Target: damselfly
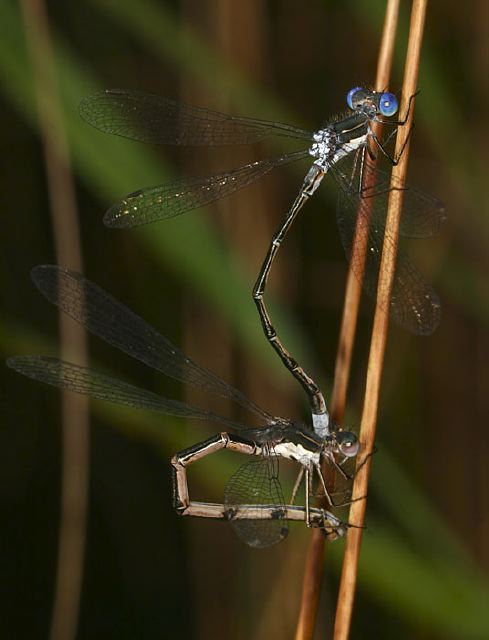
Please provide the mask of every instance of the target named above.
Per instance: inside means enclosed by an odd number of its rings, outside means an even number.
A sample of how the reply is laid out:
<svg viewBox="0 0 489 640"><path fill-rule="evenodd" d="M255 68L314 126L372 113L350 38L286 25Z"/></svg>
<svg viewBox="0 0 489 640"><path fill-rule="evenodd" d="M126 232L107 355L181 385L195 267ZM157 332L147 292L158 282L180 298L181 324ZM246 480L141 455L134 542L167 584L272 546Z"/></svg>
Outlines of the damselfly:
<svg viewBox="0 0 489 640"><path fill-rule="evenodd" d="M222 424L229 430L178 453L172 459L174 494L174 506L179 514L229 520L241 539L252 547L266 547L281 541L288 533L288 520L303 520L309 526L320 527L328 538L334 539L345 534L348 526L329 511L311 506L314 478L331 506L337 506L327 488L320 468L324 459L346 478L342 464L358 454L359 444L355 434L331 427L328 437L321 438L307 425L271 415L250 400L241 392L194 362L141 318L98 286L76 272L50 265L41 265L32 270L33 281L46 298L92 333L134 358L168 376L221 397L232 400L259 419L263 426L249 427L242 423L179 401L169 399L123 381L107 374L54 358L42 356L18 356L7 359L8 366L28 377L54 386L100 399L175 416L205 420ZM256 458L242 465L227 483L223 504L192 501L189 496L186 469L190 464L223 448L227 448ZM278 473L278 463L281 458L297 462L301 469L290 504L285 503ZM294 505L295 495L305 474L305 506Z"/></svg>
<svg viewBox="0 0 489 640"><path fill-rule="evenodd" d="M379 151L392 165L397 163L371 128L372 122L384 122L394 126L406 124L408 114L398 122L390 119L399 110L396 95L357 87L348 92L347 101L350 113L332 119L329 124L315 132L276 122L228 115L136 91L106 90L88 97L81 102L80 113L85 120L102 131L143 142L187 146L221 145L254 143L273 136L293 138L307 144L306 148L274 158L258 161L211 176L184 178L159 186L142 189L130 194L109 209L104 218L105 224L111 227L130 227L177 216L226 196L262 177L275 167L313 156L313 163L304 180L296 199L274 235L253 291L265 335L284 363L308 393L318 433L327 428L328 414L324 398L314 381L292 357L278 337L263 300L268 276L275 256L286 234L303 205L316 190L325 174L331 172L339 191L337 218L341 239L349 260L356 226L361 226L368 235L365 269L353 259L351 267L371 296L376 297L379 266L383 243L387 251L396 251L395 244L385 233L385 217L389 192L395 189L403 192L403 211L400 233L405 236L420 238L429 237L438 230L445 216L443 207L438 200L406 185L392 183L389 175L378 169L375 161ZM440 303L437 295L425 282L414 265L399 253L389 312L398 323L415 334L429 334L435 330L440 318ZM408 101L408 113L413 98Z"/></svg>

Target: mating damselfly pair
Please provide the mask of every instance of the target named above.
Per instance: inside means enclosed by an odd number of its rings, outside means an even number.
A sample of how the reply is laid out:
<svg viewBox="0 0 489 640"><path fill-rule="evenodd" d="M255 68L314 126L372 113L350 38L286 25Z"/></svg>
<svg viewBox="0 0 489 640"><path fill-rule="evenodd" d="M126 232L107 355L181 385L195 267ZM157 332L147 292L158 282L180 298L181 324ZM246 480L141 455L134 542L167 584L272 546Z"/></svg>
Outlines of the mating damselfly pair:
<svg viewBox="0 0 489 640"><path fill-rule="evenodd" d="M373 122L387 122L396 128L405 124L408 117L397 121L390 119L397 111L397 98L391 93L355 88L348 93L349 115L336 118L315 133L284 124L224 114L133 91L107 90L83 100L81 106L82 117L99 129L139 141L190 146L254 143L270 136L288 137L309 143L305 149L202 178L188 178L134 192L108 211L103 221L109 226L128 227L176 216L230 194L260 178L275 167L309 157L314 159L297 197L272 240L253 292L265 335L286 366L306 390L311 404L312 426L270 416L236 390L197 365L132 312L81 275L54 267L36 267L32 278L44 294L93 333L136 358L170 376L232 399L259 417L263 426L251 428L219 416L150 393L106 375L56 360L33 356L9 359L9 364L20 372L53 385L109 400L187 417L203 418L225 424L231 430L176 455L172 461L174 472L175 506L180 513L229 519L244 542L261 548L279 541L287 534L287 520L305 520L309 526L320 526L330 538L345 534L347 525L330 512L310 506L315 476L321 492L334 507L320 468L324 459L339 473L345 475L341 464L358 453L357 437L330 423L327 407L319 387L288 352L276 334L263 300L267 280L275 255L301 207L316 190L325 174L331 173L337 184L339 196L337 215L339 233L348 258L351 254L355 230L363 226L368 239L365 269L352 261L351 268L359 276L364 271L365 290L375 296L381 249L396 251L384 227L388 195L394 191L403 195L402 235L423 238L436 233L445 216L439 201L405 185L392 183L388 174L377 169L376 160L379 152L392 164L398 163L371 128ZM438 298L409 260L400 253L389 311L397 322L415 334L428 334L435 330L441 312ZM223 447L258 457L242 466L226 485L224 504L194 503L189 497L185 468L191 463ZM291 500L293 504L298 484L305 474L305 506L286 505L278 476L278 459L294 459L302 468Z"/></svg>

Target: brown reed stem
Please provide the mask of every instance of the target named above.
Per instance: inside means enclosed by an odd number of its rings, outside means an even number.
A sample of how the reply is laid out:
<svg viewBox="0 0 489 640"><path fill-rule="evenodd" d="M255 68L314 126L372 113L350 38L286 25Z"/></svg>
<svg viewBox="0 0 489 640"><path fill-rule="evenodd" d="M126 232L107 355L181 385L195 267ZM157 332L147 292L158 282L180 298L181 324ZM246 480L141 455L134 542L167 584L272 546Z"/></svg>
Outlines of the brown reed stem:
<svg viewBox="0 0 489 640"><path fill-rule="evenodd" d="M347 392L362 286L361 279L350 270L348 274L335 368L334 381L331 402L331 413L333 421L339 424L343 423ZM319 600L324 564L324 537L319 530L313 530L306 558L300 610L295 640L309 640L313 636ZM388 0L378 60L375 88L381 90L389 86L399 9L399 0ZM356 230L352 252L352 257L363 273L368 236L364 233L365 228L359 225ZM381 135L378 129L376 134Z"/></svg>
<svg viewBox="0 0 489 640"><path fill-rule="evenodd" d="M365 397L360 430L360 439L366 450L371 451L374 446L381 380L388 331L389 317L382 309L388 309L396 265L396 256L391 244L389 251L383 251L380 268L377 295L378 305L375 312L367 372ZM351 529L347 537L336 614L334 640L347 640L350 630L358 570L358 565L363 529ZM400 113L405 115L409 98L416 93L421 48L427 4L427 0L413 0L411 19L403 85L403 103ZM405 126L400 128L396 140L396 158L406 144L399 164L393 168L392 177L396 184L405 180L409 154L409 135L413 114L413 104L411 104L409 119ZM393 189L390 193L386 225L386 236L397 247L403 196L403 191ZM371 458L367 462L359 471L355 477L353 491L353 495L367 495ZM349 520L359 526L364 524L366 506L366 499L352 503Z"/></svg>
<svg viewBox="0 0 489 640"><path fill-rule="evenodd" d="M69 152L56 76L48 18L43 0L21 0L25 32L32 63L41 139L44 155L57 262L80 271L82 265L76 199ZM83 571L88 493L89 443L89 426L88 401L84 396L62 392L62 435L63 441L61 495L61 517L58 548L57 576L50 635L52 640L73 640L76 636ZM81 365L87 361L86 333L80 326L60 312L59 319L61 356L74 355Z"/></svg>

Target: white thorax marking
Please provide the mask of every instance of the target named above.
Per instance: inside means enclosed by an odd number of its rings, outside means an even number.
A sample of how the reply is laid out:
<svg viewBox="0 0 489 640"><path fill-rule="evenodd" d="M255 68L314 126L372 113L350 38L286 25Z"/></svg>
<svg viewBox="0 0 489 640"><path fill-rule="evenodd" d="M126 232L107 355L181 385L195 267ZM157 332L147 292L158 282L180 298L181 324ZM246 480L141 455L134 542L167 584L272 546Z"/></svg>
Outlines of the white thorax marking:
<svg viewBox="0 0 489 640"><path fill-rule="evenodd" d="M317 131L313 136L314 142L309 150L309 154L317 159L313 162L326 172L342 158L364 146L369 134L364 132L357 137L349 140L348 143L338 143L336 134L328 128Z"/></svg>
<svg viewBox="0 0 489 640"><path fill-rule="evenodd" d="M307 468L311 468L311 466L316 466L320 461L320 451L312 451L299 444L295 444L289 441L285 441L274 445L273 450L275 455L295 461Z"/></svg>

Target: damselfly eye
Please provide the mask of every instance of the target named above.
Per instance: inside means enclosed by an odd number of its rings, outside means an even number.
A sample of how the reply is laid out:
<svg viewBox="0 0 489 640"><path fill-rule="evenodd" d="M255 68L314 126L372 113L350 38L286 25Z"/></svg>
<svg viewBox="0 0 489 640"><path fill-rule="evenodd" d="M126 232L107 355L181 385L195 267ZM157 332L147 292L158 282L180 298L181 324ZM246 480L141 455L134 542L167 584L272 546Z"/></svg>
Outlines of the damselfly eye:
<svg viewBox="0 0 489 640"><path fill-rule="evenodd" d="M398 108L398 101L396 96L392 93L386 92L380 96L379 104L379 108L382 115L387 116L392 116L397 112Z"/></svg>
<svg viewBox="0 0 489 640"><path fill-rule="evenodd" d="M353 97L355 93L362 90L362 88L360 87L355 87L350 90L347 95L347 103L350 109L354 109L353 102Z"/></svg>
<svg viewBox="0 0 489 640"><path fill-rule="evenodd" d="M359 443L357 437L353 433L349 432L345 432L337 434L337 439L339 450L342 454L348 457L352 457L356 456L359 450Z"/></svg>

